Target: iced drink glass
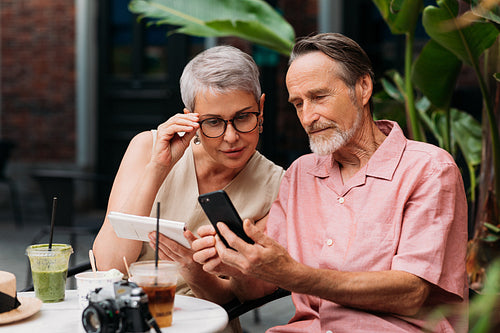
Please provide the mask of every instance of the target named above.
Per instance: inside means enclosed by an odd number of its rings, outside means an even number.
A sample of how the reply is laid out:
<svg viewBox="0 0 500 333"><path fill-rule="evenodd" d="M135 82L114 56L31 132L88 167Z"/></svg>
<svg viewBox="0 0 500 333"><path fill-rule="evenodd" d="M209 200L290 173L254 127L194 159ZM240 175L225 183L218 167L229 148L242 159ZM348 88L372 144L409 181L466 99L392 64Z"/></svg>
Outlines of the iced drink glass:
<svg viewBox="0 0 500 333"><path fill-rule="evenodd" d="M130 269L130 281L134 282L144 290L148 297L148 306L151 313L155 319L159 327L166 327L171 326L178 271L178 267L176 263L172 261L166 261L162 260L158 262L158 267L155 267L155 261L142 261L131 264Z"/></svg>
<svg viewBox="0 0 500 333"><path fill-rule="evenodd" d="M53 244L49 251L49 244L37 244L29 246L26 250L26 254L29 258L32 274L32 278L36 297L46 303L63 301L65 296L65 290L68 266L70 256L73 252L71 245L63 244Z"/></svg>

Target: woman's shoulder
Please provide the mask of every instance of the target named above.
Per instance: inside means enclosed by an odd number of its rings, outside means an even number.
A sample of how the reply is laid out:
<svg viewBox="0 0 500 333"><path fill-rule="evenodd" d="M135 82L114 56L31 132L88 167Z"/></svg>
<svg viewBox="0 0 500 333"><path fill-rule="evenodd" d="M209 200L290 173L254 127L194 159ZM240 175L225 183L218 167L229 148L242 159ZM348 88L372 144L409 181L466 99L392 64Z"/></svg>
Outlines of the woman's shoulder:
<svg viewBox="0 0 500 333"><path fill-rule="evenodd" d="M144 131L137 134L131 140L129 145L149 146L152 147L154 139L155 133L156 135L155 130L150 130L152 131Z"/></svg>
<svg viewBox="0 0 500 333"><path fill-rule="evenodd" d="M256 151L250 160L247 166L249 169L253 170L253 173L257 172L261 172L265 175L269 176L274 177L278 175L282 177L284 173L284 168L276 164L257 151Z"/></svg>
<svg viewBox="0 0 500 333"><path fill-rule="evenodd" d="M137 157L142 156L145 158L150 158L153 145L153 136L151 131L145 131L140 133L139 133L134 136L129 143L127 150L125 154L126 156L130 156Z"/></svg>

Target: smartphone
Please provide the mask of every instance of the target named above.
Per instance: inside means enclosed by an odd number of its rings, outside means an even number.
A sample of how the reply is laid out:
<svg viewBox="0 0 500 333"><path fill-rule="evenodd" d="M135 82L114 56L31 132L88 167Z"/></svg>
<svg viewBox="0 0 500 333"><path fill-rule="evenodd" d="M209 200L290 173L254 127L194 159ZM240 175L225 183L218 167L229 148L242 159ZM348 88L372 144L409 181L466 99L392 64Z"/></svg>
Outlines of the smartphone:
<svg viewBox="0 0 500 333"><path fill-rule="evenodd" d="M220 190L200 195L198 198L199 203L212 224L215 228L217 233L223 242L228 247L230 247L219 231L216 225L219 222L223 222L239 237L248 243L253 244L253 240L247 236L243 229L243 225L242 220L233 205L227 193L223 190Z"/></svg>

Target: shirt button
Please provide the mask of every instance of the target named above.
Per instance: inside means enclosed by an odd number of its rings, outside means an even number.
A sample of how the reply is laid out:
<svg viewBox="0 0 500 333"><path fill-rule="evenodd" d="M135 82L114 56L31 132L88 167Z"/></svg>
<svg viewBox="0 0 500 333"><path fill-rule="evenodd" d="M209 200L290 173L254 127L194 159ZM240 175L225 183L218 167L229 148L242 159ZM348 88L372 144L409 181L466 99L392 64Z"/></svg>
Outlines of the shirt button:
<svg viewBox="0 0 500 333"><path fill-rule="evenodd" d="M326 243L328 246L332 246L333 244L333 240L332 239L328 239L326 242Z"/></svg>
<svg viewBox="0 0 500 333"><path fill-rule="evenodd" d="M345 200L344 197L340 197L339 199L338 197L338 202L341 204L343 204Z"/></svg>
<svg viewBox="0 0 500 333"><path fill-rule="evenodd" d="M330 330L328 330L324 333L334 333Z"/></svg>

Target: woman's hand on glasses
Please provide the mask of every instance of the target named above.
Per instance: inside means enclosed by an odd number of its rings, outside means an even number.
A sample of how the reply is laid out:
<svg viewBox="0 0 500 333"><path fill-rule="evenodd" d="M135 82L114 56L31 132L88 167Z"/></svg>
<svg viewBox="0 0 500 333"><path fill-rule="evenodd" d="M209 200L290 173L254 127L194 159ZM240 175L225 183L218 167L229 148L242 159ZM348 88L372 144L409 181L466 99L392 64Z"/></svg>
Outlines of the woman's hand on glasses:
<svg viewBox="0 0 500 333"><path fill-rule="evenodd" d="M189 145L190 141L194 137L199 126L199 115L196 113L192 113L185 109L183 111L187 113L177 114L173 116L165 122L158 126L157 131L157 136L151 160L152 162L164 167L172 167L182 156L185 150Z"/></svg>

